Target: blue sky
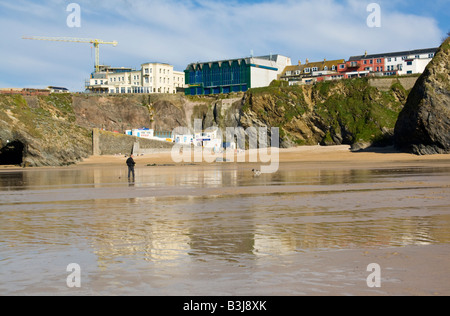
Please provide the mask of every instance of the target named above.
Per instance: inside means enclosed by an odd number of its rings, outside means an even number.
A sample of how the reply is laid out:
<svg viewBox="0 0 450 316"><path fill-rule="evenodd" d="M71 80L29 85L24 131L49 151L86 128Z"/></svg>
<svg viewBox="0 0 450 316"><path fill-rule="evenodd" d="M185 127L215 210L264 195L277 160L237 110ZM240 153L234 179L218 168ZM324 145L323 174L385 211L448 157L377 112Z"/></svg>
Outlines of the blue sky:
<svg viewBox="0 0 450 316"><path fill-rule="evenodd" d="M103 44L100 49L100 59L103 64L139 68L142 63L155 61L173 64L176 70L183 71L190 62L246 57L253 51L254 55L281 54L289 56L295 64L300 60L347 59L353 55L407 50L439 46L443 37L450 29L450 0L411 1L407 0L248 0L244 1L222 0L46 0L39 1L23 0L10 1L0 0L0 26L2 40L0 44L0 87L45 87L49 85L64 86L74 91L84 91L84 81L93 70L94 52L90 44L63 43L23 40L21 36L59 36L103 39L109 41L116 40L120 44L116 47ZM367 24L367 5L374 2L379 3L381 10L381 28L371 28ZM70 3L78 3L81 9L81 27L69 28L66 22L69 13L65 10Z"/></svg>

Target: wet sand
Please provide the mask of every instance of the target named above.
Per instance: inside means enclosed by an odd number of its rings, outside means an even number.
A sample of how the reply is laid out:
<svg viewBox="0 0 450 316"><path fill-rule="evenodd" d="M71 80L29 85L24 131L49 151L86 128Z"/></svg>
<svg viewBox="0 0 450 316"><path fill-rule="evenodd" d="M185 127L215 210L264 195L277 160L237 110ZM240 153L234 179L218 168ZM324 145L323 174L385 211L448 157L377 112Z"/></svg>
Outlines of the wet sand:
<svg viewBox="0 0 450 316"><path fill-rule="evenodd" d="M450 163L450 155L442 155L420 156L397 152L392 147L368 149L364 151L356 152L350 152L350 146L344 145L340 146L306 146L279 150L279 161L281 165L288 164L296 168L326 168L336 166L337 168L354 167L370 167L408 165L416 163L430 163L437 166L448 166ZM185 167L190 164L201 165L211 165L206 162L198 163L194 163L192 158L192 163L183 162L178 164L174 163L170 152L158 153L134 157L139 167L151 164ZM125 156L117 156L101 156L91 157L78 164L79 167L86 166L91 166L98 167L112 165L122 166L126 159ZM239 157L244 160L246 165L262 165L255 163L251 163L248 153L235 155L233 162L218 162L227 165L238 164Z"/></svg>
<svg viewBox="0 0 450 316"><path fill-rule="evenodd" d="M450 295L450 243L430 245L424 241L423 245L411 245L403 247L375 247L347 250L339 250L308 252L302 253L302 264L284 264L272 266L269 273L275 276L282 270L287 283L297 283L308 290L293 293L289 286L285 288L285 283L261 281L263 288L252 288L240 294L250 295L310 295ZM378 148L352 153L349 146L333 146L329 147L313 146L305 146L291 149L280 149L280 169L328 169L351 169L416 168L430 167L437 168L450 168L450 155L419 156L397 152L392 148ZM369 273L366 268L369 263L378 263L382 268L382 288L368 288L365 281ZM174 164L169 152L135 158L139 166L153 164L164 166ZM123 164L123 157L92 157L79 165L82 166L99 166L105 163L116 165ZM254 189L261 193L276 193L272 187L266 190L259 187ZM245 163L240 166L248 169L258 164ZM411 188L421 187L419 183L411 183ZM442 184L450 194L450 181L448 185ZM282 192L289 192L289 188L283 187ZM222 294L233 294L224 289ZM450 216L450 201L447 197L449 212ZM239 277L247 278L243 271ZM221 194L226 194L226 190L221 189ZM401 188L409 185L403 182ZM296 262L293 254L291 262ZM185 164L179 168L190 167ZM436 194L435 198L443 198ZM178 294L185 293L181 290Z"/></svg>
<svg viewBox="0 0 450 316"><path fill-rule="evenodd" d="M59 168L0 169L0 293L18 295L341 295L450 295L450 155L420 156L393 152L389 149L352 153L347 146L325 147L315 146L281 150L279 171L254 178L250 170L259 163L174 163L169 152L137 157L137 182L126 182L125 156L92 157L74 166ZM83 268L83 285L79 290L65 287L65 265L77 261ZM368 288L366 280L369 274L366 266L375 262L381 266L381 288ZM38 270L33 272L26 271L31 266Z"/></svg>

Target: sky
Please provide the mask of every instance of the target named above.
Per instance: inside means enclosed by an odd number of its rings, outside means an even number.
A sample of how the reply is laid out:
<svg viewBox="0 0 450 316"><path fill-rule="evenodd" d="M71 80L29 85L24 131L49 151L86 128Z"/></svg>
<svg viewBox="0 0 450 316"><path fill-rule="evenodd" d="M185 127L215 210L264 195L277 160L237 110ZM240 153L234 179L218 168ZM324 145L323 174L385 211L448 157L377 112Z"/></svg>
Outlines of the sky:
<svg viewBox="0 0 450 316"><path fill-rule="evenodd" d="M22 36L68 37L99 39L106 41L118 41L118 46L100 45L100 64L140 69L141 64L148 62L160 62L172 64L175 70L182 71L191 63L274 54L280 54L290 57L293 63L311 61L342 59L348 60L349 56L362 55L366 50L369 54L438 47L450 29L450 0L367 0L180 0L16 0L12 1L0 0L0 88L19 87L44 88L51 85L66 87L73 91L84 91L84 83L94 69L95 53L92 44L26 40ZM79 19L72 20L75 12L67 9L71 3L79 4ZM375 2L379 9L368 11L368 5ZM71 25L70 21L79 21L80 25Z"/></svg>

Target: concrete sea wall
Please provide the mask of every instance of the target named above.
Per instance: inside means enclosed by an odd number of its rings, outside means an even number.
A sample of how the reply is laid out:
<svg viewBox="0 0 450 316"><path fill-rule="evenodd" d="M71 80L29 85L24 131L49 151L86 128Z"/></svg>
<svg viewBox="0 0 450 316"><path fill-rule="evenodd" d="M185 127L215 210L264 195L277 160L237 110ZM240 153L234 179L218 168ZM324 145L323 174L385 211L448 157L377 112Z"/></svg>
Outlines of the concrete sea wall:
<svg viewBox="0 0 450 316"><path fill-rule="evenodd" d="M374 87L381 91L389 91L391 87L394 83L398 82L406 89L404 90L409 90L413 88L415 84L419 77L417 76L413 76L411 77L389 78L373 78L369 79L369 84Z"/></svg>
<svg viewBox="0 0 450 316"><path fill-rule="evenodd" d="M149 154L159 152L170 151L174 145L173 143L159 141L135 137L123 134L110 132L97 129L93 129L93 155L113 155L124 154L128 155L132 153L135 154Z"/></svg>

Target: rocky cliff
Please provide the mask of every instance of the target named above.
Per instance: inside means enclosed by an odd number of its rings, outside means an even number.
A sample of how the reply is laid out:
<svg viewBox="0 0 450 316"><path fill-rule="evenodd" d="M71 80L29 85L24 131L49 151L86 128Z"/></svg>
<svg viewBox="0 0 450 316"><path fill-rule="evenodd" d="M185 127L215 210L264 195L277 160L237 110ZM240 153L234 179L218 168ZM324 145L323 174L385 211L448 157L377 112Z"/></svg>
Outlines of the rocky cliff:
<svg viewBox="0 0 450 316"><path fill-rule="evenodd" d="M77 117L73 109L71 95L59 95L26 97L18 95L0 95L0 164L22 164L26 166L57 166L71 164L91 154L92 150L92 142L91 131L76 124Z"/></svg>
<svg viewBox="0 0 450 316"><path fill-rule="evenodd" d="M126 130L141 127L154 128L159 131L172 131L175 126L186 126L186 115L183 108L184 96L151 96L146 95L106 96L91 96L79 94L55 94L48 96L0 95L0 164L21 164L25 166L57 166L73 164L92 154L92 129L97 128L122 133Z"/></svg>
<svg viewBox="0 0 450 316"><path fill-rule="evenodd" d="M71 164L92 154L92 129L97 128L122 133L128 129L146 127L161 131L169 132L179 126L193 129L195 119L201 119L203 129L216 125L225 131L226 127L253 127L263 126L280 128L280 142L283 147L318 144L327 145L350 144L358 148L372 144L386 144L390 142L397 117L409 93L396 79L389 89L380 90L372 86L366 78L341 81L320 83L312 86L296 86L290 87L281 82L274 82L270 87L251 90L245 93L233 94L226 96L187 97L181 94L171 95L127 95L91 96L76 94L25 97L0 95L0 164L19 163L32 166L59 165Z"/></svg>
<svg viewBox="0 0 450 316"><path fill-rule="evenodd" d="M447 38L414 86L400 115L395 128L395 146L400 150L420 155L450 153L450 38Z"/></svg>
<svg viewBox="0 0 450 316"><path fill-rule="evenodd" d="M307 86L285 86L280 82L275 82L271 87L251 90L246 94L242 111L241 126L267 126L280 128L281 143L284 148L297 145L314 145L319 143L323 145L331 145L348 144L357 147L372 145L385 145L390 142L397 117L409 93L397 82L392 85L388 91L381 91L370 85L367 79L355 79L341 81L325 82Z"/></svg>

